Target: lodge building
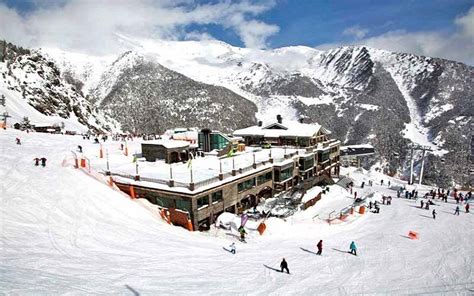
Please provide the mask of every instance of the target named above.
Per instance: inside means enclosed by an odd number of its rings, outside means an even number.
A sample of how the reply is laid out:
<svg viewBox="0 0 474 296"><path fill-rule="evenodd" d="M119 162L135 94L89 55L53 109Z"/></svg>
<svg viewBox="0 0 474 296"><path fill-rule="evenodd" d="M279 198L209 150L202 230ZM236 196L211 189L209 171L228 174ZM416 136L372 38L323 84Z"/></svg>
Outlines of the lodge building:
<svg viewBox="0 0 474 296"><path fill-rule="evenodd" d="M234 168L229 172L221 172L216 176L207 180L185 183L176 181L171 178L167 180L158 180L140 176L127 175L114 172L110 172L114 181L121 190L129 194L133 194L140 198L144 198L157 205L170 211L171 220L172 224L184 226L188 218L191 222L194 230L203 230L208 229L218 216L224 212L239 213L258 204L261 197L267 198L271 197L276 193L289 190L297 185L306 189L324 183L328 184L332 181L331 177L338 177L340 164L340 141L329 138L330 132L316 124L305 124L298 122L283 124L280 119L279 122L266 125L261 124L234 132L234 136L243 138L249 151L253 146L271 143L272 148L266 149L256 148L262 151L268 151L268 158L264 160L254 161L246 166L238 168ZM283 155L276 156L276 149L281 152L284 148Z"/></svg>

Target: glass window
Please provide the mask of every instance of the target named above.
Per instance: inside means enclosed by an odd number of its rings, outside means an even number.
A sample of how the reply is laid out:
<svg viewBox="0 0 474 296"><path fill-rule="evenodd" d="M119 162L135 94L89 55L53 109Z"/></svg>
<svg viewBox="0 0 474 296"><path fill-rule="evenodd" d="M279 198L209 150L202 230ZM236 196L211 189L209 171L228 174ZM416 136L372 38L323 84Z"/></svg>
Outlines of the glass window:
<svg viewBox="0 0 474 296"><path fill-rule="evenodd" d="M222 149L226 147L229 142L227 139L220 134L212 134L210 135L211 141L211 149Z"/></svg>
<svg viewBox="0 0 474 296"><path fill-rule="evenodd" d="M281 172L281 180L283 181L292 177L293 173L293 167L288 167L290 168L285 169L282 171Z"/></svg>
<svg viewBox="0 0 474 296"><path fill-rule="evenodd" d="M197 205L198 209L209 205L209 196L207 195L205 196L203 196L197 199Z"/></svg>
<svg viewBox="0 0 474 296"><path fill-rule="evenodd" d="M170 198L161 196L156 196L156 201L157 205L158 205L165 208L174 208L174 200Z"/></svg>
<svg viewBox="0 0 474 296"><path fill-rule="evenodd" d="M258 176L257 179L257 184L259 185L264 183L270 180L272 180L272 176L273 176L272 172L269 172Z"/></svg>
<svg viewBox="0 0 474 296"><path fill-rule="evenodd" d="M300 170L306 171L314 166L314 158L312 157L306 157L308 158L300 159L299 164L300 162Z"/></svg>
<svg viewBox="0 0 474 296"><path fill-rule="evenodd" d="M214 192L212 194L212 202L214 203L219 202L223 200L223 193L221 189L220 191Z"/></svg>
<svg viewBox="0 0 474 296"><path fill-rule="evenodd" d="M275 170L275 176L274 178L275 182L282 182L292 177L293 175L293 171L294 167L292 166L289 167L284 169L280 171L281 170Z"/></svg>
<svg viewBox="0 0 474 296"><path fill-rule="evenodd" d="M176 200L176 208L181 210L190 212L191 208L191 202L187 200Z"/></svg>
<svg viewBox="0 0 474 296"><path fill-rule="evenodd" d="M255 178L253 178L238 184L238 192L246 191L247 190L255 186Z"/></svg>

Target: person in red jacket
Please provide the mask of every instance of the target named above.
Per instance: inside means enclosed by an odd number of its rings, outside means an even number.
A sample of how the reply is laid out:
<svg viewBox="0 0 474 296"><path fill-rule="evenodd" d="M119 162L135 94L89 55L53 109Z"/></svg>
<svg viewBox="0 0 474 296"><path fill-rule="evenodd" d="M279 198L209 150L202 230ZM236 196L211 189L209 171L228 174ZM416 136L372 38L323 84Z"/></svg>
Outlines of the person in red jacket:
<svg viewBox="0 0 474 296"><path fill-rule="evenodd" d="M317 245L318 250L317 255L321 255L322 253L322 248L323 242L324 241L320 240Z"/></svg>

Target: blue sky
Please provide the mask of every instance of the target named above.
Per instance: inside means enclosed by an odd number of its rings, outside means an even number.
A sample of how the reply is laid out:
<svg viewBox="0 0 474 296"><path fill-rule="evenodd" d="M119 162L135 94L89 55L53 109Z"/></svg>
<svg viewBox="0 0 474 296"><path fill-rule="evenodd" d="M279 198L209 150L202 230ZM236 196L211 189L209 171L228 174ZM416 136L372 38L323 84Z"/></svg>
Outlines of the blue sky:
<svg viewBox="0 0 474 296"><path fill-rule="evenodd" d="M81 38L88 38L87 43L96 43L90 38L107 39L111 37L99 35L119 32L131 35L141 35L146 38L191 39L214 38L236 46L274 48L293 45L303 45L322 48L351 44L365 44L386 49L451 58L472 64L474 60L468 50L472 49L474 25L474 1L462 0L310 0L265 0L261 1L245 0L240 1L220 0L207 1L201 0L46 0L0 0L0 19L12 19L23 27L23 33L31 35L27 44L56 42L60 40L67 45L81 43ZM84 18L89 20L94 30L92 36L83 36L80 26ZM0 27L0 38L9 38L14 32ZM70 43L59 38L73 38ZM86 16L76 20L74 14ZM442 54L447 51L455 52L450 55Z"/></svg>

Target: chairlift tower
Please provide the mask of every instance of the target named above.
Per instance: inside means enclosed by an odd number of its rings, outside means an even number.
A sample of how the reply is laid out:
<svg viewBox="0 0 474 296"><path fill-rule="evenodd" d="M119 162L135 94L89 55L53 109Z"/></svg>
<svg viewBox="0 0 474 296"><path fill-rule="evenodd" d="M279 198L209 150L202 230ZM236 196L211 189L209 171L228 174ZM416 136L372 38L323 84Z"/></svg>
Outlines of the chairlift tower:
<svg viewBox="0 0 474 296"><path fill-rule="evenodd" d="M415 150L422 151L422 162L421 167L419 181L420 186L423 178L424 164L426 152L432 152L433 150L428 146L424 146L416 144L413 144L409 147L411 151L410 166L410 184L413 184L413 176L414 156L414 152Z"/></svg>

